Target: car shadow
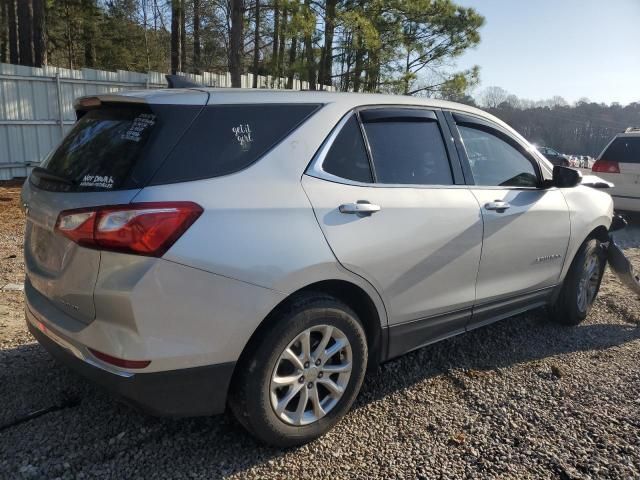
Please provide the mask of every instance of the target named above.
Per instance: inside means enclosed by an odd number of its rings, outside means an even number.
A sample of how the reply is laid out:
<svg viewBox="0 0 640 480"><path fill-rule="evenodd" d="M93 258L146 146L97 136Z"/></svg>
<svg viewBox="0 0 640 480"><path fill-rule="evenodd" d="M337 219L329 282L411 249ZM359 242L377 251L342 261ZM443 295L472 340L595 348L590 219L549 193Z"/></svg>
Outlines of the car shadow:
<svg viewBox="0 0 640 480"><path fill-rule="evenodd" d="M606 349L640 339L640 327L633 323L610 324L591 323L573 327L552 324L543 307L423 348L385 364L366 381L376 388L364 388L355 408L380 399L424 380L456 370L467 372L471 378L477 373L496 373L503 369L560 355L578 352L591 352L595 359Z"/></svg>
<svg viewBox="0 0 640 480"><path fill-rule="evenodd" d="M52 435L66 440L48 445L47 456L56 459L64 458L74 473L104 468L117 477L128 477L128 470L118 470L132 458L144 468L145 459L171 459L162 463L161 472L170 477L186 472L215 478L238 474L287 454L286 450L266 447L258 443L228 414L216 417L185 419L156 418L135 411L53 361L36 343L0 351L0 379L7 388L1 390L0 399L3 409L0 425L0 458L18 454L11 448L14 443L28 449L37 448L43 436ZM381 400L395 392L449 373L453 370L469 373L491 374L512 366L569 353L590 351L593 356L602 355L602 350L639 339L640 327L629 323L597 323L599 314L589 323L571 328L550 324L543 309L539 309L432 345L386 363L366 378L353 409L359 409ZM321 440L301 449L321 448ZM24 416L35 411L42 413L30 418Z"/></svg>

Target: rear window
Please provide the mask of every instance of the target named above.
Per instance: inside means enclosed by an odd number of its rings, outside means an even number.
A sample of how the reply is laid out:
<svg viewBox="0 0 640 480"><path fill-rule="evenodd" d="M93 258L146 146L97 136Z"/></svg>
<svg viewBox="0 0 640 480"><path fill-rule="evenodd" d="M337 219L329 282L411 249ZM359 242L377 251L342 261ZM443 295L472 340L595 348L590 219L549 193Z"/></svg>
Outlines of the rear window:
<svg viewBox="0 0 640 480"><path fill-rule="evenodd" d="M640 137L617 137L606 149L601 156L602 160L614 161L620 163L640 163Z"/></svg>
<svg viewBox="0 0 640 480"><path fill-rule="evenodd" d="M30 178L40 188L61 191L99 191L141 188L148 181L170 149L202 108L197 106L143 105L130 106L110 104L84 114L58 147L42 164L45 174L36 171Z"/></svg>
<svg viewBox="0 0 640 480"><path fill-rule="evenodd" d="M235 173L250 166L281 141L321 106L316 104L269 104L249 105L219 105L206 107L198 117L192 126L169 156L150 183L155 185L204 179Z"/></svg>

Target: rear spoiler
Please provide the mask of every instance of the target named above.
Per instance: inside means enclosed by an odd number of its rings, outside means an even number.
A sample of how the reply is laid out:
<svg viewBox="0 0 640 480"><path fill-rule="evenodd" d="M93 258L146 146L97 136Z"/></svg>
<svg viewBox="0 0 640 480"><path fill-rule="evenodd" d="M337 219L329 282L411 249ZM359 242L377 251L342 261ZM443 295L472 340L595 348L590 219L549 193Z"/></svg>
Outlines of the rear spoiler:
<svg viewBox="0 0 640 480"><path fill-rule="evenodd" d="M146 98L126 95L112 94L99 94L89 96L81 97L75 100L73 105L76 112L76 118L79 120L88 110L99 108L106 103L113 103L135 105L143 105L147 103ZM203 88L204 86L193 82L180 75L166 75L167 84L169 89L184 88Z"/></svg>
<svg viewBox="0 0 640 480"><path fill-rule="evenodd" d="M73 105L76 112L76 119L79 120L87 111L101 107L103 103L119 103L139 105L146 104L146 100L144 98L122 95L105 94L103 95L97 95L81 97L75 100Z"/></svg>

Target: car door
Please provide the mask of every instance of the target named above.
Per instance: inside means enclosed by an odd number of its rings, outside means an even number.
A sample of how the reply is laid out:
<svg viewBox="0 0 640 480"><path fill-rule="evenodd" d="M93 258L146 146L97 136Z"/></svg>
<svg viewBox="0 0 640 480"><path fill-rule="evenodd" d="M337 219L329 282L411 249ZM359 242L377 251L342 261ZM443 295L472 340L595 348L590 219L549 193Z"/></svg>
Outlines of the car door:
<svg viewBox="0 0 640 480"><path fill-rule="evenodd" d="M475 297L475 281L481 253L482 227L479 206L471 191L465 187L459 162L449 135L444 136L436 112L415 108L372 108L356 112L345 117L335 129L304 176L302 182L323 232L338 261L347 269L369 281L380 293L385 303L389 320L389 355L394 356L451 334L464 331ZM450 163L448 151L455 155Z"/></svg>
<svg viewBox="0 0 640 480"><path fill-rule="evenodd" d="M484 225L483 246L476 288L476 304L470 327L479 325L513 313L517 309L530 307L536 303L543 304L559 280L570 238L570 221L568 207L560 188L542 188L542 173L536 159L528 150L526 145L501 126L482 118L469 115L455 114L447 116L453 125L471 191L480 205Z"/></svg>

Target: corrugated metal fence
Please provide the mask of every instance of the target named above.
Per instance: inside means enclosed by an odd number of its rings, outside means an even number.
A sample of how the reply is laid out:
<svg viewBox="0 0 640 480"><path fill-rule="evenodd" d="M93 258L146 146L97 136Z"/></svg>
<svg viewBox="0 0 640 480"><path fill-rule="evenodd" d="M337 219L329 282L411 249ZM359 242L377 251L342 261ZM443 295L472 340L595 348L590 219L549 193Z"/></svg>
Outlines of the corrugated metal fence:
<svg viewBox="0 0 640 480"><path fill-rule="evenodd" d="M81 96L145 88L163 88L167 86L164 74L157 72L142 73L123 71L112 72L88 69L74 70L55 67L36 68L0 63L0 180L26 176L30 168L37 165L58 143L75 122L74 99ZM186 78L202 85L224 87L231 85L230 74L203 73L202 75L186 74ZM286 84L286 79L258 76L258 88L275 88ZM253 74L242 75L242 88L252 88ZM308 83L295 79L294 90L307 89ZM332 87L324 88L333 91Z"/></svg>

